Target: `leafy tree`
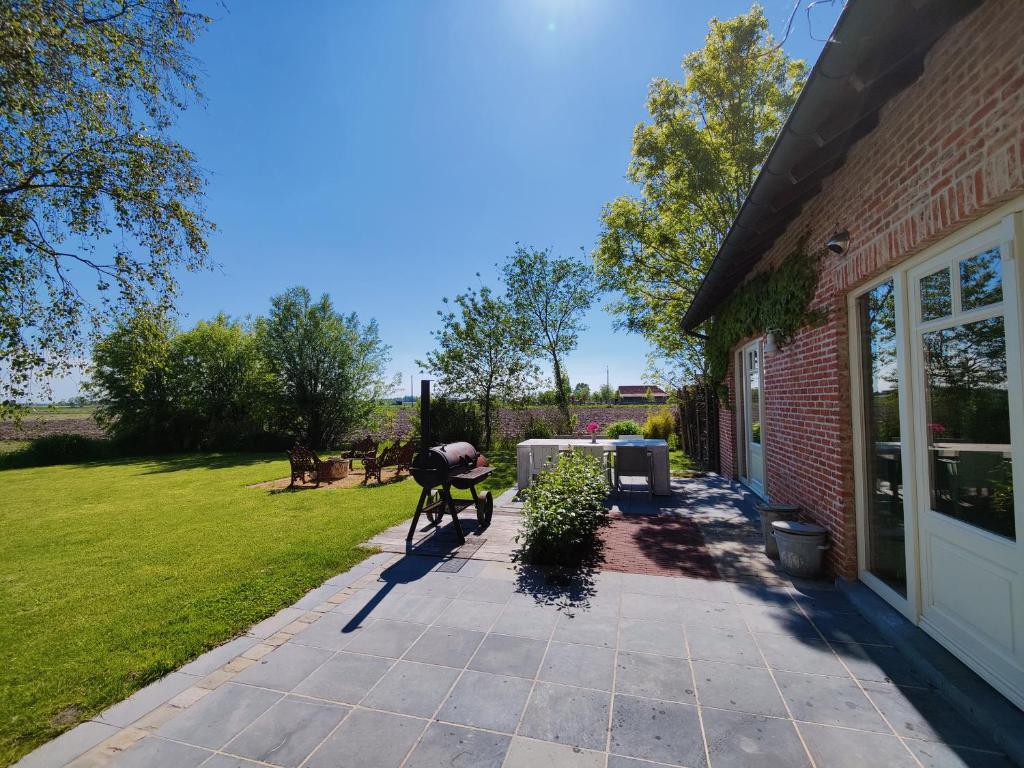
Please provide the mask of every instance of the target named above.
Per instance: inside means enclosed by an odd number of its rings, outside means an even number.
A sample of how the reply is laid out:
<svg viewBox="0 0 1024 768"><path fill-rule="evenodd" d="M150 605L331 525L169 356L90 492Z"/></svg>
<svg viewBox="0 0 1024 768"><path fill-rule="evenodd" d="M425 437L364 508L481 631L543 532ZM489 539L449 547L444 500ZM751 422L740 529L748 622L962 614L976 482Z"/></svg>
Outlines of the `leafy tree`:
<svg viewBox="0 0 1024 768"><path fill-rule="evenodd" d="M588 384L584 382L578 382L572 390L574 400L581 403L586 403L590 397L590 388Z"/></svg>
<svg viewBox="0 0 1024 768"><path fill-rule="evenodd" d="M381 342L375 320L362 326L356 314L342 315L336 312L329 297L325 293L314 303L307 288L294 287L273 298L270 316L257 321L257 340L278 383L278 411L284 427L299 434L314 449L336 445L355 429L367 425L377 413L381 400L398 382L385 382L385 367L389 359L389 347Z"/></svg>
<svg viewBox="0 0 1024 768"><path fill-rule="evenodd" d="M593 258L603 288L620 292L621 297L610 305L623 329L644 334L659 351L682 368L689 381L705 370L701 340L682 334L678 324L738 211L804 81L805 64L789 59L769 34L764 11L756 4L749 12L723 22L713 17L704 47L683 58L684 82L658 78L651 82L647 106L652 121L635 126L628 178L640 186L639 195L620 197L606 206L602 214L603 230Z"/></svg>
<svg viewBox="0 0 1024 768"><path fill-rule="evenodd" d="M120 442L138 447L158 449L157 439L166 440L172 430L174 416L168 379L170 350L176 327L166 312L158 308L143 306L117 324L113 330L95 344L89 389L99 402L95 417L109 434Z"/></svg>
<svg viewBox="0 0 1024 768"><path fill-rule="evenodd" d="M211 228L199 205L205 181L195 156L168 136L175 115L198 96L196 70L188 48L210 19L187 9L185 0L21 0L0 3L0 358L5 361L0 378L0 415L8 415L33 382L69 370L104 325L154 304L166 304L176 290L175 267L197 270L208 265L206 237Z"/></svg>
<svg viewBox="0 0 1024 768"><path fill-rule="evenodd" d="M167 363L167 382L172 404L182 436L182 449L202 449L250 447L247 442L268 432L269 408L273 392L273 379L267 368L254 334L242 324L221 314L211 321L200 321L193 329L176 335L171 341Z"/></svg>
<svg viewBox="0 0 1024 768"><path fill-rule="evenodd" d="M564 374L564 357L576 347L579 333L585 329L583 318L599 292L592 268L585 260L569 257L553 257L548 250L538 250L517 246L514 255L506 261L503 268L506 290L517 323L528 335L529 349L547 356L551 362L558 406L565 424L570 422L568 377Z"/></svg>
<svg viewBox="0 0 1024 768"><path fill-rule="evenodd" d="M616 391L608 384L602 384L594 395L594 399L598 402L607 404L612 402L616 395Z"/></svg>
<svg viewBox="0 0 1024 768"><path fill-rule="evenodd" d="M473 399L479 406L483 416L484 446L489 450L492 443L492 423L498 402L521 401L535 388L540 373L525 351L520 329L507 302L494 296L486 286L478 292L469 291L454 298L456 309L437 313L442 317L442 328L432 334L438 347L428 354L425 361L417 361L417 365L437 376L440 391L448 396Z"/></svg>

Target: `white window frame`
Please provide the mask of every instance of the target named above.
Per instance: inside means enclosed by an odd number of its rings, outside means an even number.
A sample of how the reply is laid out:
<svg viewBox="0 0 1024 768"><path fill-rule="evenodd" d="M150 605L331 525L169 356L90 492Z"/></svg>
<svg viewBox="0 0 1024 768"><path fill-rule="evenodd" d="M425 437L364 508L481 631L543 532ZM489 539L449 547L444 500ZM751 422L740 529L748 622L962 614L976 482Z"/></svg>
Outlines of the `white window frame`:
<svg viewBox="0 0 1024 768"><path fill-rule="evenodd" d="M929 248L848 292L847 297L847 318L853 448L854 484L858 561L858 578L915 624L919 623L922 612L920 552L919 547L919 494L927 484L922 485L922 469L918 465L920 452L914 414L914 388L908 363L914 353L913 334L920 330L909 292L916 284L918 268L941 255L949 254L951 263L956 264L977 241L1013 242L1013 250L1003 256L1018 261L1024 246L1024 195L962 228ZM897 371L899 379L901 445L905 446L902 467L904 488L905 554L907 561L907 594L905 598L867 570L865 439L862 367L857 299L888 280L893 280L897 323ZM1017 291L1016 300L1021 301L1019 278L1009 283L1004 277L1004 291ZM955 292L954 307L959 307L959 276L951 271L951 287ZM1011 359L1021 360L1024 350L1008 350ZM1007 335L1007 344L1023 335L1018 328L1016 333ZM969 317L984 316L987 310L983 308L971 312ZM1023 312L1018 314L1018 324L1024 321Z"/></svg>

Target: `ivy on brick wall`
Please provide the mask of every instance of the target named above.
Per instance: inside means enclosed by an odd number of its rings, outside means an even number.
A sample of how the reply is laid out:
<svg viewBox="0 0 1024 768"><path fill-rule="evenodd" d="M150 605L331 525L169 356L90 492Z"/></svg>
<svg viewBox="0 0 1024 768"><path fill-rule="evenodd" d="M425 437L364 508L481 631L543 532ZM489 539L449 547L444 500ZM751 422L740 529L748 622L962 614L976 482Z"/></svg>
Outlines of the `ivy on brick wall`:
<svg viewBox="0 0 1024 768"><path fill-rule="evenodd" d="M705 346L710 381L718 383L721 402L728 402L723 390L732 348L744 338L774 331L777 345L782 346L802 327L821 324L826 318L826 312L819 310L811 310L809 306L815 294L818 280L821 251L811 253L806 250L807 237L803 236L779 267L757 275L740 286L722 306L711 321Z"/></svg>

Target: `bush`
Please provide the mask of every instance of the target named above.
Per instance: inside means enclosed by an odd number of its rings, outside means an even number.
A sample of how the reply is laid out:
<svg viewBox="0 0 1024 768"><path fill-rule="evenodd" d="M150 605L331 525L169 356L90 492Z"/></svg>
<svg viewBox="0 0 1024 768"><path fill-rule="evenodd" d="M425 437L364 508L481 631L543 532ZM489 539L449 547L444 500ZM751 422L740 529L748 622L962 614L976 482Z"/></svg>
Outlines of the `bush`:
<svg viewBox="0 0 1024 768"><path fill-rule="evenodd" d="M25 447L0 457L0 468L20 468L69 464L109 458L116 453L113 444L108 440L92 438L74 434L55 434L34 439Z"/></svg>
<svg viewBox="0 0 1024 768"><path fill-rule="evenodd" d="M445 443L464 441L478 447L482 446L483 436L483 424L479 409L474 402L457 400L443 396L436 396L431 399L430 410L430 442L435 445ZM416 432L421 435L421 427L417 410L413 420Z"/></svg>
<svg viewBox="0 0 1024 768"><path fill-rule="evenodd" d="M555 468L541 474L527 492L521 531L516 540L521 543L527 560L538 564L576 565L593 551L596 532L606 519L605 501L609 490L602 466L597 459L581 452L572 452L562 456Z"/></svg>
<svg viewBox="0 0 1024 768"><path fill-rule="evenodd" d="M546 420L536 417L531 414L527 423L523 431L523 439L550 439L554 436L554 432L551 426Z"/></svg>
<svg viewBox="0 0 1024 768"><path fill-rule="evenodd" d="M643 434L643 428L636 422L632 420L622 420L610 424L606 431L607 436L613 438L617 438L621 435L626 434Z"/></svg>
<svg viewBox="0 0 1024 768"><path fill-rule="evenodd" d="M649 415L643 427L643 433L646 438L653 439L660 439L669 440L675 431L675 418L671 409L665 408L654 412Z"/></svg>

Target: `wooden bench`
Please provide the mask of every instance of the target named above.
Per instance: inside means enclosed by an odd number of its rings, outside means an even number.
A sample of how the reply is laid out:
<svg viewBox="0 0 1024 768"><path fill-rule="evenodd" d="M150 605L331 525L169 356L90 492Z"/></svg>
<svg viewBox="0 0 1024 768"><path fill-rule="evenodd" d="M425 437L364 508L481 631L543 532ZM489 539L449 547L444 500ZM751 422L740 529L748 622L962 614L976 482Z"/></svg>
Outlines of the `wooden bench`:
<svg viewBox="0 0 1024 768"><path fill-rule="evenodd" d="M306 475L310 473L314 474L316 478L316 487L320 485L320 470L323 464L320 458L311 450L297 443L287 454L289 458L291 469L291 481L289 487L294 487L297 479L304 483L306 482Z"/></svg>

